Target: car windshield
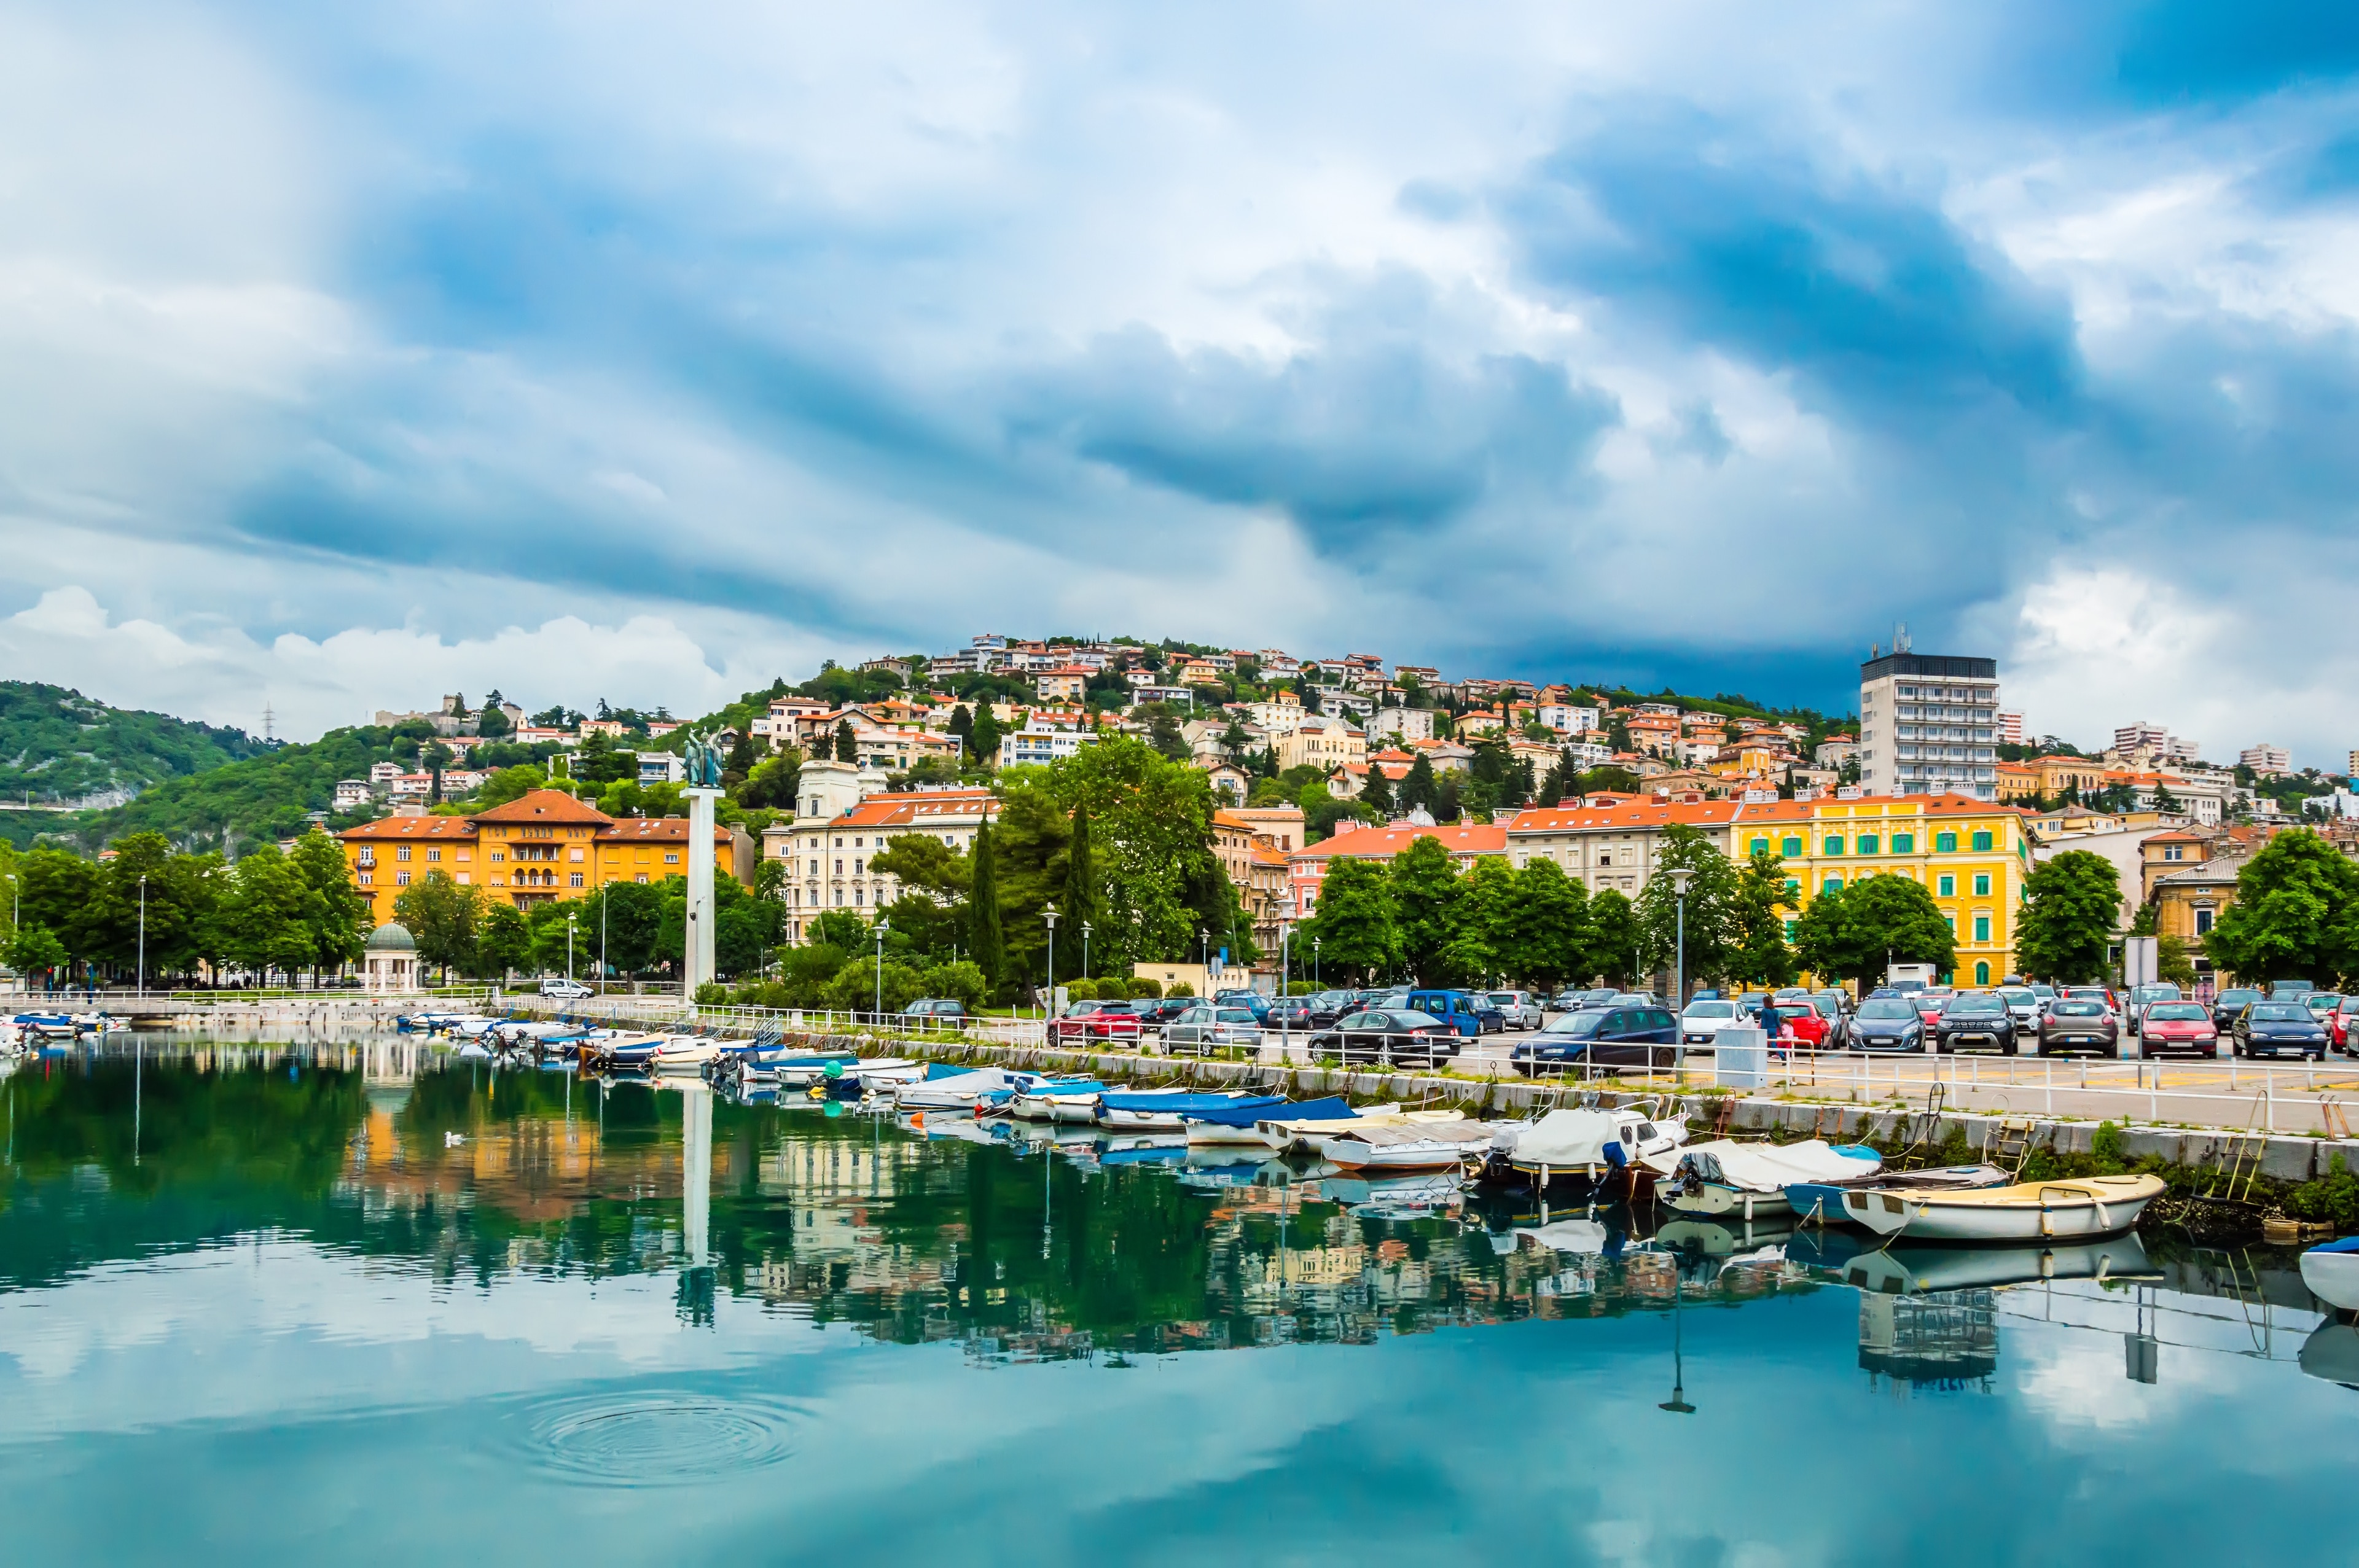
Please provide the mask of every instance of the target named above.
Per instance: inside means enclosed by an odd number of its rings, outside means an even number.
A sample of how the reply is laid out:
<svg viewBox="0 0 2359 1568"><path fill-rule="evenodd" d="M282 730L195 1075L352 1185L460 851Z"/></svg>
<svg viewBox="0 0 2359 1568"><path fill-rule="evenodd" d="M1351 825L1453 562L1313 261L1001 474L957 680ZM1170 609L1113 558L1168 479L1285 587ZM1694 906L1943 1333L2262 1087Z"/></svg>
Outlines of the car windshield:
<svg viewBox="0 0 2359 1568"><path fill-rule="evenodd" d="M2337 1011L2343 1013L2351 1013L2359 1012L2359 995L2346 995L2338 1002Z"/></svg>
<svg viewBox="0 0 2359 1568"><path fill-rule="evenodd" d="M2220 992L2216 1000L2216 1004L2222 1006L2241 1006L2257 1000L2261 994L2256 990L2246 989L2233 989Z"/></svg>
<svg viewBox="0 0 2359 1568"><path fill-rule="evenodd" d="M2010 1007L2031 1007L2037 1005L2038 999L2034 993L2027 989L2010 989L1998 992L2001 999Z"/></svg>
<svg viewBox="0 0 2359 1568"><path fill-rule="evenodd" d="M2251 1016L2256 1022L2310 1022L2310 1016L2307 1009L2296 1003L2261 1003L2253 1007Z"/></svg>
<svg viewBox="0 0 2359 1568"><path fill-rule="evenodd" d="M1587 1037L1598 1032L1608 1014L1603 1010L1593 1010L1559 1017L1546 1024L1542 1032L1561 1034Z"/></svg>
<svg viewBox="0 0 2359 1568"><path fill-rule="evenodd" d="M1999 997L1985 995L1954 997L1944 1009L1946 1015L1954 1017L1975 1016L1995 1016L2006 1011Z"/></svg>
<svg viewBox="0 0 2359 1568"><path fill-rule="evenodd" d="M1864 1022L1885 1020L1908 1020L1916 1017L1916 1010L1905 1000L1897 999L1873 999L1861 1006L1857 1017Z"/></svg>
<svg viewBox="0 0 2359 1568"><path fill-rule="evenodd" d="M2093 1017L2104 1016L2106 1011L2101 1003L2083 1000L2067 1000L2058 1004L2053 1011L2058 1017Z"/></svg>
<svg viewBox="0 0 2359 1568"><path fill-rule="evenodd" d="M1218 1022L1223 1023L1251 1023L1256 1022L1255 1014L1247 1008L1221 1009L1218 1015Z"/></svg>
<svg viewBox="0 0 2359 1568"><path fill-rule="evenodd" d="M1734 1004L1723 1001L1692 1002L1686 1011L1685 1017L1699 1019L1732 1019L1737 1015Z"/></svg>
<svg viewBox="0 0 2359 1568"><path fill-rule="evenodd" d="M1489 1000L1494 1005L1501 1007L1510 1007L1517 1005L1517 996L1512 992L1489 992Z"/></svg>
<svg viewBox="0 0 2359 1568"><path fill-rule="evenodd" d="M2042 1000L2053 1000L2058 994L2053 987L2044 984L2034 984L2030 989L2035 996Z"/></svg>
<svg viewBox="0 0 2359 1568"><path fill-rule="evenodd" d="M2209 1014L2202 1007L2194 1004L2175 1002L2166 1002L2151 1005L2147 1015L2149 1022L2208 1022Z"/></svg>
<svg viewBox="0 0 2359 1568"><path fill-rule="evenodd" d="M2158 984L2138 987L2135 994L2139 1001L2176 1000L2180 995L2179 988L2174 984Z"/></svg>

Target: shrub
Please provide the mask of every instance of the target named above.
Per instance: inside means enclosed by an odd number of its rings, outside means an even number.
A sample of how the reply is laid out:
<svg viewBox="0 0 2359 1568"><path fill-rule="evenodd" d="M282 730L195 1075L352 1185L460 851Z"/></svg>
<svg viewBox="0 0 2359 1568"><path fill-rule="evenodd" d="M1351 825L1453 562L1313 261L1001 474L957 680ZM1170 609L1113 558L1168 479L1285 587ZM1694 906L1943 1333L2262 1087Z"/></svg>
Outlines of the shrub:
<svg viewBox="0 0 2359 1568"><path fill-rule="evenodd" d="M1069 1000L1097 1000L1103 994L1099 982L1086 978L1066 981L1065 989Z"/></svg>
<svg viewBox="0 0 2359 1568"><path fill-rule="evenodd" d="M1166 995L1174 998L1192 998L1196 994L1191 984L1181 981L1173 984Z"/></svg>
<svg viewBox="0 0 2359 1568"><path fill-rule="evenodd" d="M1126 982L1127 996L1135 1000L1159 1000L1162 994L1160 983L1151 979L1134 977Z"/></svg>
<svg viewBox="0 0 2359 1568"><path fill-rule="evenodd" d="M729 987L718 982L706 982L697 986L694 1000L698 1005L726 1005L733 1001Z"/></svg>
<svg viewBox="0 0 2359 1568"><path fill-rule="evenodd" d="M2109 1120L2100 1122L2093 1137L2092 1157L2098 1164L2102 1173L2116 1173L2121 1170L2126 1157L2121 1130Z"/></svg>
<svg viewBox="0 0 2359 1568"><path fill-rule="evenodd" d="M1320 988L1312 982L1297 980L1289 983L1287 989L1287 995L1298 997L1317 994Z"/></svg>

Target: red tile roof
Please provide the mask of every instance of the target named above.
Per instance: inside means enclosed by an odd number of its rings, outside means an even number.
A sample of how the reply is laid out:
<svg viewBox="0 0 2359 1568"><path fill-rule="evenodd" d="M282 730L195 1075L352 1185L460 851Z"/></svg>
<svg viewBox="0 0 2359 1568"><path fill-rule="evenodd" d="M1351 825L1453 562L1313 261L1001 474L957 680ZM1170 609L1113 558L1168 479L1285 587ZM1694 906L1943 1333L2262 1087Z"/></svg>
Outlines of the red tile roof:
<svg viewBox="0 0 2359 1568"><path fill-rule="evenodd" d="M478 823L596 826L609 825L614 820L566 793L552 789L534 790L512 802L474 814L471 820Z"/></svg>
<svg viewBox="0 0 2359 1568"><path fill-rule="evenodd" d="M1296 852L1296 859L1325 860L1337 855L1388 859L1405 850L1419 837L1437 838L1454 855L1505 855L1507 828L1497 825L1418 826L1398 824L1381 828L1370 827L1342 833Z"/></svg>

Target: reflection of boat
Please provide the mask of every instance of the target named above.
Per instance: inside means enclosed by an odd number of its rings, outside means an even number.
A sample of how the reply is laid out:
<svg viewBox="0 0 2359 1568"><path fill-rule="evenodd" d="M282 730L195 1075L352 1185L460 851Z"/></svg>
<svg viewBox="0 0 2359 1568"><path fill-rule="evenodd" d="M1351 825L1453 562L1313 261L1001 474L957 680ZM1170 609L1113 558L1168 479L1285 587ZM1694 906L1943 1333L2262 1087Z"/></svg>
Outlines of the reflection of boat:
<svg viewBox="0 0 2359 1568"><path fill-rule="evenodd" d="M952 1073L899 1085L894 1094L896 1104L902 1110L975 1109L978 1105L1012 1098L1015 1095L1063 1084L1079 1086L1087 1080L1056 1080L1039 1075L997 1067L985 1067Z"/></svg>
<svg viewBox="0 0 2359 1568"><path fill-rule="evenodd" d="M2104 1280L2148 1274L2152 1270L2141 1240L2133 1233L2099 1240L2080 1241L2060 1246L1993 1246L1973 1247L1895 1245L1851 1259L1844 1268L1845 1281L1860 1289L1889 1293L1936 1292L2024 1283L2045 1280L2091 1278Z"/></svg>
<svg viewBox="0 0 2359 1568"><path fill-rule="evenodd" d="M1734 1215L1745 1218L1794 1211L1786 1191L1799 1183L1840 1183L1858 1175L1872 1175L1881 1170L1881 1154L1867 1146L1832 1146L1822 1140L1814 1139L1786 1145L1719 1140L1689 1147L1676 1156L1669 1182L1658 1184L1658 1196L1685 1215ZM1647 1162L1660 1172L1667 1162L1658 1157Z"/></svg>
<svg viewBox="0 0 2359 1568"><path fill-rule="evenodd" d="M1352 1170L1427 1170L1457 1165L1466 1159L1480 1158L1490 1140L1491 1130L1484 1123L1463 1121L1354 1126L1315 1141L1319 1153L1332 1163Z"/></svg>
<svg viewBox="0 0 2359 1568"><path fill-rule="evenodd" d="M1099 1162L1109 1165L1184 1162L1189 1152L1184 1134L1167 1132L1122 1133L1104 1139L1099 1152Z"/></svg>
<svg viewBox="0 0 2359 1568"><path fill-rule="evenodd" d="M2313 1331L2302 1346L2298 1358L2302 1370L2308 1375L2359 1390L2359 1327L2337 1321L2327 1321Z"/></svg>
<svg viewBox="0 0 2359 1568"><path fill-rule="evenodd" d="M1316 1152L1321 1139L1357 1129L1380 1126L1396 1127L1453 1125L1467 1122L1462 1112L1456 1110L1403 1110L1397 1103L1364 1108L1332 1117L1278 1117L1255 1123L1266 1145L1280 1153L1294 1150Z"/></svg>
<svg viewBox="0 0 2359 1568"><path fill-rule="evenodd" d="M2349 1237L2306 1249L2299 1258L2302 1281L2315 1297L2333 1307L2347 1311L2359 1310L2359 1237Z"/></svg>
<svg viewBox="0 0 2359 1568"><path fill-rule="evenodd" d="M1595 1220L1584 1217L1557 1220L1538 1226L1517 1226L1509 1233L1517 1238L1527 1238L1538 1245L1557 1251L1588 1255L1603 1255L1607 1249L1610 1234L1606 1227Z"/></svg>
<svg viewBox="0 0 2359 1568"><path fill-rule="evenodd" d="M1462 1197L1455 1172L1440 1172L1376 1178L1335 1175L1320 1178L1315 1184L1318 1198L1351 1208L1367 1217L1416 1217L1458 1205Z"/></svg>
<svg viewBox="0 0 2359 1568"><path fill-rule="evenodd" d="M2023 1240L2112 1235L2133 1227L2146 1206L2165 1190L2163 1182L2150 1175L2125 1175L2027 1183L2003 1187L1932 1194L1874 1187L1846 1191L1843 1201L1849 1217L1881 1235L1935 1240Z"/></svg>
<svg viewBox="0 0 2359 1568"><path fill-rule="evenodd" d="M1904 1173L1884 1173L1830 1181L1796 1183L1784 1189L1790 1206L1809 1223L1840 1225L1855 1223L1843 1203L1843 1194L1849 1190L1872 1186L1889 1191L1957 1191L1996 1187L2007 1184L2009 1174L1995 1166L1982 1164L1943 1167Z"/></svg>
<svg viewBox="0 0 2359 1568"><path fill-rule="evenodd" d="M1788 1209L1752 1221L1734 1215L1678 1219L1663 1225L1651 1239L1661 1247L1677 1251L1697 1253L1714 1260L1723 1260L1788 1240L1793 1234L1794 1217Z"/></svg>
<svg viewBox="0 0 2359 1568"><path fill-rule="evenodd" d="M1634 1104L1616 1108L1554 1109L1535 1119L1495 1125L1483 1174L1502 1181L1511 1173L1543 1185L1559 1177L1585 1177L1589 1180L1647 1159L1672 1158L1690 1135L1682 1118L1657 1119L1650 1106Z"/></svg>

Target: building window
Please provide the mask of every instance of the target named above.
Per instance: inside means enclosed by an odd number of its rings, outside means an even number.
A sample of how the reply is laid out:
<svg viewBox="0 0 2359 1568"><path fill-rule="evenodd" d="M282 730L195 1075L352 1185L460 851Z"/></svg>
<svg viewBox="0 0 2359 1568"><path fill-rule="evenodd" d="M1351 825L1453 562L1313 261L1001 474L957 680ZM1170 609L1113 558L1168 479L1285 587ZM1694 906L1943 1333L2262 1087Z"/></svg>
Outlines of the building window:
<svg viewBox="0 0 2359 1568"><path fill-rule="evenodd" d="M1788 877L1785 884L1786 893L1789 902L1799 896L1800 892L1800 885L1799 879Z"/></svg>
<svg viewBox="0 0 2359 1568"><path fill-rule="evenodd" d="M1856 851L1863 855L1873 855L1879 852L1879 838L1875 835L1860 835L1857 839Z"/></svg>
<svg viewBox="0 0 2359 1568"><path fill-rule="evenodd" d="M426 853L426 860L429 862L439 862L441 858L441 851L440 848L429 848Z"/></svg>
<svg viewBox="0 0 2359 1568"><path fill-rule="evenodd" d="M1993 849L1995 842L1995 836L1990 830L1975 831L1972 836L1972 849L1978 852L1987 852Z"/></svg>
<svg viewBox="0 0 2359 1568"><path fill-rule="evenodd" d="M572 871L570 875L570 886L577 889L584 887L584 873Z"/></svg>
<svg viewBox="0 0 2359 1568"><path fill-rule="evenodd" d="M1988 897L1991 892L1992 879L1989 873L1976 873L1973 878L1973 893L1979 897Z"/></svg>
<svg viewBox="0 0 2359 1568"><path fill-rule="evenodd" d="M647 873L637 873L635 879L636 884L645 885L649 881Z"/></svg>
<svg viewBox="0 0 2359 1568"><path fill-rule="evenodd" d="M1945 853L1955 852L1957 849L1957 835L1953 832L1941 832L1935 835L1935 852Z"/></svg>
<svg viewBox="0 0 2359 1568"><path fill-rule="evenodd" d="M1944 874L1937 877L1937 895L1944 898L1955 896L1955 877L1951 874Z"/></svg>
<svg viewBox="0 0 2359 1568"><path fill-rule="evenodd" d="M1843 879L1838 875L1825 877L1822 882L1821 892L1839 892L1843 885Z"/></svg>
<svg viewBox="0 0 2359 1568"><path fill-rule="evenodd" d="M1978 987L1986 986L1990 983L1991 966L1987 961L1976 962L1974 968L1975 983Z"/></svg>
<svg viewBox="0 0 2359 1568"><path fill-rule="evenodd" d="M1844 841L1841 837L1830 836L1824 839L1823 848L1824 854L1831 857L1843 855L1844 851Z"/></svg>
<svg viewBox="0 0 2359 1568"><path fill-rule="evenodd" d="M841 877L843 873L844 861L839 858L834 862L834 874Z"/></svg>
<svg viewBox="0 0 2359 1568"><path fill-rule="evenodd" d="M2181 860L2183 852L2181 846L2173 845L2165 847L2162 858L2167 861L2178 861Z"/></svg>
<svg viewBox="0 0 2359 1568"><path fill-rule="evenodd" d="M1951 914L1945 914L1943 917L1945 924L1954 937L1956 930L1956 916Z"/></svg>
<svg viewBox="0 0 2359 1568"><path fill-rule="evenodd" d="M2214 912L2209 907L2198 907L2194 912L2194 932L2199 936L2206 935L2212 930Z"/></svg>
<svg viewBox="0 0 2359 1568"><path fill-rule="evenodd" d="M408 871L397 871L396 880L396 886L406 886L410 882L411 875Z"/></svg>
<svg viewBox="0 0 2359 1568"><path fill-rule="evenodd" d="M372 872L365 871L361 871L357 876L358 884L364 888L372 886Z"/></svg>
<svg viewBox="0 0 2359 1568"><path fill-rule="evenodd" d="M1794 919L1788 919L1784 922L1784 928L1786 939L1790 942L1795 938L1799 922Z"/></svg>
<svg viewBox="0 0 2359 1568"><path fill-rule="evenodd" d="M1750 855L1766 855L1769 849L1769 840L1765 837L1753 838L1750 842L1749 850Z"/></svg>
<svg viewBox="0 0 2359 1568"><path fill-rule="evenodd" d="M396 860L399 861L408 861L411 860L412 854L411 847L407 845L400 845L396 848Z"/></svg>
<svg viewBox="0 0 2359 1568"><path fill-rule="evenodd" d="M1803 852L1803 840L1798 837L1788 837L1782 839L1781 855L1787 858L1799 858Z"/></svg>
<svg viewBox="0 0 2359 1568"><path fill-rule="evenodd" d="M679 860L679 855L676 852L667 852L664 857L664 860L667 865L678 864Z"/></svg>
<svg viewBox="0 0 2359 1568"><path fill-rule="evenodd" d="M839 908L844 904L844 891L840 888L834 890L834 903Z"/></svg>
<svg viewBox="0 0 2359 1568"><path fill-rule="evenodd" d="M1913 853L1913 842L1914 837L1912 833L1896 832L1891 837L1891 851L1896 854L1905 854Z"/></svg>
<svg viewBox="0 0 2359 1568"><path fill-rule="evenodd" d="M1987 944L1991 939L1991 917L1987 915L1976 915L1973 920L1973 940L1977 945Z"/></svg>
<svg viewBox="0 0 2359 1568"><path fill-rule="evenodd" d="M584 850L581 848L577 847L571 849L570 857L571 860L575 863L582 863L585 858Z"/></svg>

